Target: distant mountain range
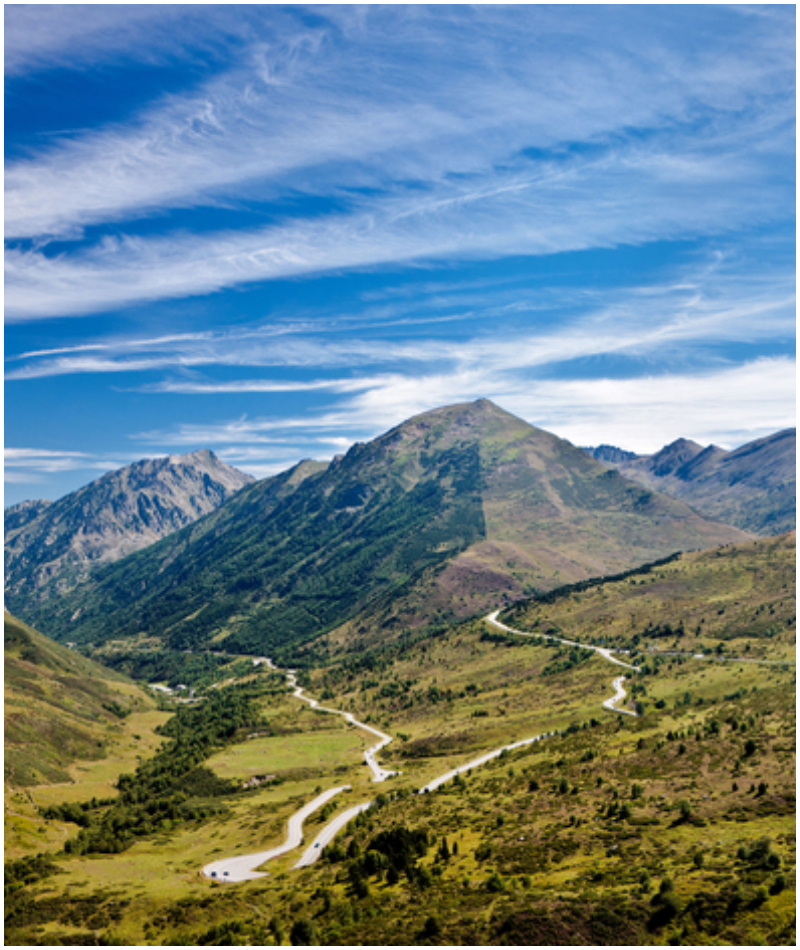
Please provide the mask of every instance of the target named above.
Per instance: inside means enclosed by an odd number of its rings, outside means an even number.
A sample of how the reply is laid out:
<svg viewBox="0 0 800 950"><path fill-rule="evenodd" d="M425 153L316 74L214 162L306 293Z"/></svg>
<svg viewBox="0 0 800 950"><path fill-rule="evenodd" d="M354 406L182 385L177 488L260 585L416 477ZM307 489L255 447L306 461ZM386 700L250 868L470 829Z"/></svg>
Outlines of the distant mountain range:
<svg viewBox="0 0 800 950"><path fill-rule="evenodd" d="M206 449L189 454L141 461L110 473L57 501L27 501L5 510L5 589L8 606L24 613L32 604L65 593L88 576L91 570L101 564L110 563L147 546L219 507L240 489L254 480L224 463Z"/></svg>
<svg viewBox="0 0 800 950"><path fill-rule="evenodd" d="M796 528L796 431L793 427L744 445L733 451L726 451L714 445L703 447L690 440L679 439L652 455L639 455L606 445L583 450L600 462L641 485L682 500L704 515L760 535L776 535Z"/></svg>
<svg viewBox="0 0 800 950"><path fill-rule="evenodd" d="M739 529L705 519L682 502L633 483L560 438L527 424L484 399L419 415L367 444L357 444L329 465L307 461L278 476L245 486L211 514L120 561L98 568L78 587L47 603L32 602L19 612L52 636L83 642L100 642L111 637L156 637L175 650L225 642L232 650L263 650L299 643L336 628L384 630L466 616L528 594L591 576L622 570L679 550L708 548L749 537Z"/></svg>

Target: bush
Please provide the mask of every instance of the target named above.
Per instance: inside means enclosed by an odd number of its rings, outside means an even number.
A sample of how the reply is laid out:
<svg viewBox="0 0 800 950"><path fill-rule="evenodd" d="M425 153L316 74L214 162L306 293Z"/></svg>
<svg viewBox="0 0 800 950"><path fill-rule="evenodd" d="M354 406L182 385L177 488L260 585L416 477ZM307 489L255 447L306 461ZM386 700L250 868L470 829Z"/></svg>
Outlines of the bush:
<svg viewBox="0 0 800 950"><path fill-rule="evenodd" d="M484 886L487 891L491 893L502 893L505 889L505 884L502 877L495 871L486 881Z"/></svg>
<svg viewBox="0 0 800 950"><path fill-rule="evenodd" d="M311 946L317 944L315 929L312 923L306 919L300 919L293 924L290 933L290 941L293 946Z"/></svg>
<svg viewBox="0 0 800 950"><path fill-rule="evenodd" d="M770 888L769 893L774 896L781 893L786 887L786 876L782 873L777 875L773 883Z"/></svg>

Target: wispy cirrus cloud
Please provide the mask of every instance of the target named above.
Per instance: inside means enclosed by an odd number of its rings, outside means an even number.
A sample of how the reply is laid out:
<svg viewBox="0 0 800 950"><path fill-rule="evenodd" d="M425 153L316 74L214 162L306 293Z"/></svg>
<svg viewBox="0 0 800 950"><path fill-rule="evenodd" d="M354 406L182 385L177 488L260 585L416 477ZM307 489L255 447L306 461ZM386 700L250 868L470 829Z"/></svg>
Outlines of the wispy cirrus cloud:
<svg viewBox="0 0 800 950"><path fill-rule="evenodd" d="M794 334L795 10L789 6L391 6L162 6L69 8L6 7L6 92L15 106L6 171L6 379L37 398L19 402L7 422L25 445L28 431L50 431L51 449L73 432L75 449L127 448L132 428L158 453L207 441L254 473L270 473L305 455L326 455L434 405L486 396L577 441L614 441L637 450L675 434L730 442L785 423L794 396L789 383ZM77 93L62 118L63 79Z"/></svg>
<svg viewBox="0 0 800 950"><path fill-rule="evenodd" d="M509 315L534 313L548 295L547 287L494 286L488 295L481 286L446 287L442 294L434 283L404 288L405 294L391 303L369 303L349 315L323 310L321 317L309 312L306 319L195 333L115 339L71 347L26 352L7 360L7 381L85 374L129 374L163 370L168 374L164 380L143 385L149 392L203 394L332 391L343 392L370 388L373 376L400 369L411 376L427 372L425 366L448 366L462 370L480 366L497 373L538 371L570 361L611 356L656 360L666 367L713 342L714 346L792 338L796 319L793 271L717 251L679 269L670 280L615 288L587 286L568 294L570 313L548 324L508 326ZM464 322L459 336L435 332L431 322L424 340L403 328L405 316L437 314L440 308ZM218 369L303 370L303 375L293 379L271 377L235 379L196 375ZM327 376L347 368L348 375ZM386 325L393 326L392 336L385 335Z"/></svg>
<svg viewBox="0 0 800 950"><path fill-rule="evenodd" d="M75 471L108 471L119 467L125 463L115 459L104 458L94 454L75 451L61 451L49 449L4 447L4 481L11 483L23 483L40 481L46 475Z"/></svg>
<svg viewBox="0 0 800 950"><path fill-rule="evenodd" d="M185 208L312 195L332 200L337 211L323 215L269 206L276 223L266 228L190 235L169 229L157 238L106 235L54 257L37 247L13 246L7 257L7 312L13 320L86 313L151 300L207 293L246 282L443 257L536 254L706 234L785 215L786 183L793 174L793 133L785 82L794 66L791 42L781 47L772 31L711 50L666 41L681 19L662 13L663 38L643 57L639 17L623 10L609 48L598 54L591 9L570 20L571 45L550 52L547 36L564 34L565 22L542 7L488 12L376 8L364 14L330 9L313 27L300 22L276 43L271 28L248 48L245 65L213 78L201 90L154 105L129 124L73 136L30 158L9 163L6 173L6 237L80 236L85 227ZM504 60L511 37L530 46L533 55ZM366 28L371 43L359 43Z"/></svg>
<svg viewBox="0 0 800 950"><path fill-rule="evenodd" d="M606 181L604 170L586 163L580 168L508 172L514 188L484 190L472 182L441 185L438 195L410 195L374 200L369 209L293 222L254 231L107 240L80 253L52 258L37 250L10 249L6 255L6 311L9 319L22 321L56 315L82 314L154 300L212 293L239 284L332 271L443 258L542 255L624 243L633 244L717 233L787 215L779 199L785 184L778 175L766 176L766 166L753 175L735 175L730 162L710 153L701 159L716 167L706 173L715 180L714 188L691 181L657 181L658 169L641 161L613 182ZM596 198L604 190L604 201Z"/></svg>

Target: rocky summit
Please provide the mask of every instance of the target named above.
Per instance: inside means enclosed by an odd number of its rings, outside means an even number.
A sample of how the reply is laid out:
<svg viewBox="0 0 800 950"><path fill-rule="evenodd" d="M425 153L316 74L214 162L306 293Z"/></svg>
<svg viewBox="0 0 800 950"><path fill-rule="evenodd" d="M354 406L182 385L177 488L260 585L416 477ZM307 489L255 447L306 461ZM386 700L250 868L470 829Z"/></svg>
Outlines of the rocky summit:
<svg viewBox="0 0 800 950"><path fill-rule="evenodd" d="M46 601L71 589L99 565L111 563L156 541L217 508L253 478L225 464L207 449L194 453L140 461L108 474L55 502L40 501L26 502L5 510L5 591L10 608L29 613L32 603Z"/></svg>

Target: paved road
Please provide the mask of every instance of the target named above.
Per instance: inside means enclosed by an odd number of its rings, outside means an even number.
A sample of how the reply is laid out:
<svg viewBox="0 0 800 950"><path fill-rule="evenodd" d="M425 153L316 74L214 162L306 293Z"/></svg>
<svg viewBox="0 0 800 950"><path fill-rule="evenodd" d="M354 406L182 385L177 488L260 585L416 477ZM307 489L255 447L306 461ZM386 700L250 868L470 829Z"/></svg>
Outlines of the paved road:
<svg viewBox="0 0 800 950"><path fill-rule="evenodd" d="M280 856L298 847L302 842L302 826L306 818L337 794L352 787L347 785L325 791L310 802L289 818L286 839L283 844L275 848L247 855L220 859L203 867L203 874L207 877L233 883L260 878L266 873L254 870L267 861Z"/></svg>
<svg viewBox="0 0 800 950"><path fill-rule="evenodd" d="M330 843L340 830L346 826L350 820L373 805L372 800L352 807L339 815L324 827L298 861L293 867L296 869L308 866L316 862L325 846Z"/></svg>
<svg viewBox="0 0 800 950"><path fill-rule="evenodd" d="M627 677L621 676L615 679L612 684L615 689L615 695L604 701L602 705L610 711L629 715L634 717L638 714L630 709L618 708L618 703L622 701L626 696L626 692L622 685Z"/></svg>
<svg viewBox="0 0 800 950"><path fill-rule="evenodd" d="M505 751L512 751L532 744L555 734L551 732L538 735L531 738L525 739L491 751L461 766L438 777L420 789L420 793L432 792L437 788L459 775L481 766L498 757Z"/></svg>
<svg viewBox="0 0 800 950"><path fill-rule="evenodd" d="M397 772L382 768L377 762L375 757L378 752L392 741L392 737L366 724L355 719L352 713L321 706L317 700L305 695L303 688L297 685L296 670L287 670L287 677L290 687L294 688L293 696L309 704L311 708L318 711L342 716L351 724L376 736L380 741L366 750L364 754L365 761L372 773L374 782L382 782Z"/></svg>
<svg viewBox="0 0 800 950"><path fill-rule="evenodd" d="M579 647L596 652L609 662L636 671L640 670L636 666L624 662L613 656L609 649L592 645L564 639L550 635L521 631L510 627L497 620L500 610L496 610L488 615L485 620L498 628L516 635L532 638L541 638L565 644Z"/></svg>
<svg viewBox="0 0 800 950"><path fill-rule="evenodd" d="M624 662L613 656L609 649L543 634L536 634L515 629L504 624L497 619L500 610L491 613L484 619L489 623L507 632L517 635L532 638L541 636L545 639L594 651L611 663L638 672L640 668ZM619 703L625 698L626 692L622 685L626 679L625 675L615 678L612 684L615 690L615 695L602 703L603 707L611 711L625 714L636 717L636 712L618 707Z"/></svg>

